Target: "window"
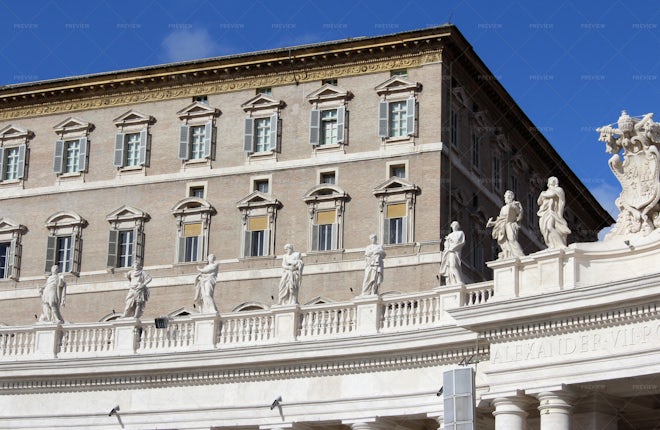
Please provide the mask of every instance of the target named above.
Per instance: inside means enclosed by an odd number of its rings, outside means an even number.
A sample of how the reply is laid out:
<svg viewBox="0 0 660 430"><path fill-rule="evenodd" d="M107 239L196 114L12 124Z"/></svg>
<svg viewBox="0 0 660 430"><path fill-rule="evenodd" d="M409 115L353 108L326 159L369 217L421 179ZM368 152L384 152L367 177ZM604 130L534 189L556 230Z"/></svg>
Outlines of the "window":
<svg viewBox="0 0 660 430"><path fill-rule="evenodd" d="M46 261L44 271L48 273L53 265L59 265L61 272L79 275L81 268L82 244L82 230L88 223L77 214L70 212L60 212L53 215L47 220L46 225L49 231L49 235L47 240Z"/></svg>
<svg viewBox="0 0 660 430"><path fill-rule="evenodd" d="M472 164L475 168L479 168L480 166L481 153L480 148L480 139L478 135L473 131L471 134L471 158Z"/></svg>
<svg viewBox="0 0 660 430"><path fill-rule="evenodd" d="M189 192L188 194L190 197L205 198L205 187L203 186L193 186L189 188Z"/></svg>
<svg viewBox="0 0 660 430"><path fill-rule="evenodd" d="M518 195L518 177L515 175L511 175L510 178L510 190L514 193L514 197Z"/></svg>
<svg viewBox="0 0 660 430"><path fill-rule="evenodd" d="M9 125L0 130L0 161L0 182L9 181L16 181L24 179L26 163L27 147L27 142L35 135L31 131L11 125Z"/></svg>
<svg viewBox="0 0 660 430"><path fill-rule="evenodd" d="M378 118L378 136L385 139L393 138L397 139L416 135L417 107L416 93L421 90L421 85L415 82L409 81L403 73L396 73L389 79L375 88L381 99L379 103Z"/></svg>
<svg viewBox="0 0 660 430"><path fill-rule="evenodd" d="M114 166L119 168L124 167L136 167L144 165L146 161L147 143L148 135L146 130L134 133L120 133L116 134L114 160Z"/></svg>
<svg viewBox="0 0 660 430"><path fill-rule="evenodd" d="M214 208L204 199L196 197L187 197L176 204L172 210L177 222L176 261L179 263L203 261L206 257L208 250L209 234L211 218L216 212Z"/></svg>
<svg viewBox="0 0 660 430"><path fill-rule="evenodd" d="M338 79L336 78L329 78L327 79L323 79L322 81L322 85L328 85L337 86L338 84Z"/></svg>
<svg viewBox="0 0 660 430"><path fill-rule="evenodd" d="M374 189L374 195L379 199L381 235L384 244L399 244L414 242L414 210L416 198L420 191L419 187L405 179L394 176L391 177Z"/></svg>
<svg viewBox="0 0 660 430"><path fill-rule="evenodd" d="M205 104L208 104L208 96L206 95L197 95L199 96L194 96L192 100L193 102L197 102Z"/></svg>
<svg viewBox="0 0 660 430"><path fill-rule="evenodd" d="M6 217L0 220L0 279L11 279L18 280L19 276L22 248L21 244L23 235L27 231L26 227L16 223Z"/></svg>
<svg viewBox="0 0 660 430"><path fill-rule="evenodd" d="M454 108L451 113L450 118L451 118L450 123L451 121L450 128L450 141L453 146L458 146L458 142L459 126L460 122L459 121L459 112Z"/></svg>
<svg viewBox="0 0 660 430"><path fill-rule="evenodd" d="M406 178L407 174L406 173L406 165L404 164L392 164L390 165L389 166L389 177L391 177Z"/></svg>
<svg viewBox="0 0 660 430"><path fill-rule="evenodd" d="M392 70L390 73L391 76L396 76L407 77L408 75L407 69L395 69L397 70Z"/></svg>
<svg viewBox="0 0 660 430"><path fill-rule="evenodd" d="M61 138L56 141L54 154L53 171L58 175L72 175L79 174L87 170L88 147L89 147L88 134L94 126L91 124L75 118L70 118L55 126L55 130ZM49 267L48 272L51 272Z"/></svg>
<svg viewBox="0 0 660 430"><path fill-rule="evenodd" d="M203 160L211 157L213 138L213 127L212 122L208 122L202 125L186 126L188 125L181 126L180 133L179 159L188 161L191 160Z"/></svg>
<svg viewBox="0 0 660 430"><path fill-rule="evenodd" d="M258 180L254 180L254 190L263 193L269 193L269 180L267 179L262 179Z"/></svg>
<svg viewBox="0 0 660 430"><path fill-rule="evenodd" d="M255 147L254 152L265 152L270 151L271 147L271 122L272 118L259 118L254 120L255 128Z"/></svg>
<svg viewBox="0 0 660 430"><path fill-rule="evenodd" d="M319 177L319 183L322 184L335 184L336 182L336 172L334 171L329 171L327 172L320 172Z"/></svg>
<svg viewBox="0 0 660 430"><path fill-rule="evenodd" d="M347 193L341 188L331 183L321 183L313 188L305 195L303 199L308 206L308 212L310 215L310 249L313 251L327 251L341 249L343 245L343 216L345 204L349 197ZM326 172L332 173L334 179L334 172Z"/></svg>
<svg viewBox="0 0 660 430"><path fill-rule="evenodd" d="M493 190L497 191L501 191L501 159L497 156L493 156L492 163L492 172Z"/></svg>
<svg viewBox="0 0 660 430"><path fill-rule="evenodd" d="M237 206L241 213L242 224L243 224L241 253L243 257L254 257L271 255L273 251L273 246L276 223L275 223L277 212L281 204L271 193L267 194L255 190L237 203Z"/></svg>
<svg viewBox="0 0 660 430"><path fill-rule="evenodd" d="M177 114L184 123L180 126L178 158L185 162L193 162L198 163L204 161L209 161L215 159L215 143L217 131L213 120L220 115L220 111L201 101L195 101L190 105L178 112Z"/></svg>
<svg viewBox="0 0 660 430"><path fill-rule="evenodd" d="M244 141L244 151L251 154L260 153L269 153L277 149L278 135L278 115L274 114L268 117L256 118L245 118Z"/></svg>
<svg viewBox="0 0 660 430"><path fill-rule="evenodd" d="M272 88L270 87L262 87L256 89L256 94L262 94L270 96L272 96Z"/></svg>
<svg viewBox="0 0 660 430"><path fill-rule="evenodd" d="M138 209L124 205L106 216L106 220L111 224L111 228L109 232L107 267L114 268L128 268L137 262L143 265L144 251L144 224L149 218L148 214Z"/></svg>
<svg viewBox="0 0 660 430"><path fill-rule="evenodd" d="M347 144L347 114L346 107L347 101L353 96L348 91L331 83L324 82L323 86L307 95L307 98L313 106L310 112L310 122L309 143L316 148L327 147L335 147L340 144Z"/></svg>
<svg viewBox="0 0 660 430"><path fill-rule="evenodd" d="M526 214L523 215L526 220L526 222L529 227L534 228L536 224L535 223L537 220L536 216L534 216L536 213L536 199L533 193L528 193L526 201Z"/></svg>

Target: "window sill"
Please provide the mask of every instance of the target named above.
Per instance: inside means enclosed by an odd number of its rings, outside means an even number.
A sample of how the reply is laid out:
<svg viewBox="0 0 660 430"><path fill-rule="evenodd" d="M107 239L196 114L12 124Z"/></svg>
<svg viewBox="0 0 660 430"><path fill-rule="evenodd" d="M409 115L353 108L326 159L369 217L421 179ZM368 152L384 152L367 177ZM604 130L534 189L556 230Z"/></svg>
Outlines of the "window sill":
<svg viewBox="0 0 660 430"><path fill-rule="evenodd" d="M384 144L414 144L415 142L415 136L401 136L399 137L392 137L382 138Z"/></svg>
<svg viewBox="0 0 660 430"><path fill-rule="evenodd" d="M146 172L145 166L140 165L140 166L123 167L118 169L118 176L129 175L145 174Z"/></svg>
<svg viewBox="0 0 660 430"><path fill-rule="evenodd" d="M211 168L211 160L207 158L202 158L204 159L192 159L183 161L182 167L183 171L189 168L197 168L206 167Z"/></svg>
<svg viewBox="0 0 660 430"><path fill-rule="evenodd" d="M315 155L319 155L325 153L345 153L345 144L341 143L336 144L316 145L313 148L313 150Z"/></svg>
<svg viewBox="0 0 660 430"><path fill-rule="evenodd" d="M58 184L63 183L72 182L70 183L77 182L84 182L84 173L82 172L76 172L72 173L65 173L57 175L57 182Z"/></svg>
<svg viewBox="0 0 660 430"><path fill-rule="evenodd" d="M13 187L18 188L23 188L23 179L13 179L9 180L5 180L1 182L0 181L0 185L9 188Z"/></svg>
<svg viewBox="0 0 660 430"><path fill-rule="evenodd" d="M251 153L247 154L248 162L254 162L273 161L277 161L277 152L270 150L272 151L267 151Z"/></svg>

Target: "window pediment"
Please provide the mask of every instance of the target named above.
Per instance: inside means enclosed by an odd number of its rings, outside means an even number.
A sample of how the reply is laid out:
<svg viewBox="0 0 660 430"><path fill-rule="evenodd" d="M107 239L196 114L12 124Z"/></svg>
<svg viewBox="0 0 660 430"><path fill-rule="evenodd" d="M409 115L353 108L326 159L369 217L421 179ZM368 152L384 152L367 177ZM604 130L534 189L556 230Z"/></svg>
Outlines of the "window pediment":
<svg viewBox="0 0 660 430"><path fill-rule="evenodd" d="M0 130L0 138L3 142L6 141L21 141L21 143L25 142L35 136L32 131L13 125L9 125Z"/></svg>
<svg viewBox="0 0 660 430"><path fill-rule="evenodd" d="M351 98L352 94L347 90L337 86L330 84L324 84L323 86L307 95L306 97L310 103L317 103L326 101L337 100L346 100Z"/></svg>
<svg viewBox="0 0 660 430"><path fill-rule="evenodd" d="M54 126L54 129L57 133L62 135L70 133L76 133L80 132L86 134L93 130L94 125L81 119L74 117L70 117L65 120L61 122Z"/></svg>
<svg viewBox="0 0 660 430"><path fill-rule="evenodd" d="M189 214L204 212L209 212L212 214L216 213L215 209L211 206L209 202L204 199L196 197L188 197L179 201L171 210L174 215L181 216Z"/></svg>
<svg viewBox="0 0 660 430"><path fill-rule="evenodd" d="M4 233L17 232L23 234L27 231L27 227L24 226L16 222L9 218L0 218L0 233Z"/></svg>
<svg viewBox="0 0 660 430"><path fill-rule="evenodd" d="M396 193L406 193L411 192L415 194L419 193L420 190L418 186L402 178L392 177L387 180L376 187L375 187L373 192L375 196L378 196Z"/></svg>
<svg viewBox="0 0 660 430"><path fill-rule="evenodd" d="M244 198L237 202L237 207L240 209L248 209L252 208L274 206L281 207L281 202L275 198L267 194L258 191L254 191Z"/></svg>
<svg viewBox="0 0 660 430"><path fill-rule="evenodd" d="M418 92L422 90L422 86L420 83L411 81L404 77L395 75L391 77L387 80L376 87L375 88L377 94L382 95L387 95L393 93L397 93L408 92L413 93Z"/></svg>
<svg viewBox="0 0 660 430"><path fill-rule="evenodd" d="M64 227L77 226L83 227L87 225L87 221L77 214L73 212L62 211L57 213L50 216L46 221L46 227L50 229L56 229Z"/></svg>
<svg viewBox="0 0 660 430"><path fill-rule="evenodd" d="M240 106L247 112L251 112L265 110L277 110L278 108L282 108L286 105L283 101L274 99L274 98L265 94L260 93L250 99Z"/></svg>
<svg viewBox="0 0 660 430"><path fill-rule="evenodd" d="M232 311L233 312L243 312L254 311L267 310L270 308L266 305L258 302L245 302L235 307Z"/></svg>
<svg viewBox="0 0 660 430"><path fill-rule="evenodd" d="M106 220L110 222L118 222L138 219L142 219L147 220L151 217L145 212L135 208L127 205L124 205L112 212L106 216Z"/></svg>
<svg viewBox="0 0 660 430"><path fill-rule="evenodd" d="M210 107L210 106L204 103L198 102L194 102L178 112L177 111L177 115L181 120L185 120L195 118L207 118L209 119L220 115L221 111L219 109Z"/></svg>
<svg viewBox="0 0 660 430"><path fill-rule="evenodd" d="M129 111L114 119L113 122L117 127L123 127L133 125L147 125L155 123L155 119L153 116L147 115L137 111L133 110L129 110Z"/></svg>
<svg viewBox="0 0 660 430"><path fill-rule="evenodd" d="M303 200L306 204L314 201L333 200L339 199L346 200L349 198L348 194L340 187L336 185L332 184L321 184L312 188L304 195Z"/></svg>
<svg viewBox="0 0 660 430"><path fill-rule="evenodd" d="M469 109L470 100L469 99L464 88L460 86L458 86L453 88L453 93L456 97L456 98L463 106L464 107Z"/></svg>

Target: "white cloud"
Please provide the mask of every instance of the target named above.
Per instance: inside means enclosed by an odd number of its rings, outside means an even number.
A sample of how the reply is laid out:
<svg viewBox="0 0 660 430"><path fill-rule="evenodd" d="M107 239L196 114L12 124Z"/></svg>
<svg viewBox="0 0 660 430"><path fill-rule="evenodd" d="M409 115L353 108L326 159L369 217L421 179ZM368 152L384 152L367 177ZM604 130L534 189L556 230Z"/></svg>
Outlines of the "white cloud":
<svg viewBox="0 0 660 430"><path fill-rule="evenodd" d="M221 46L215 42L205 28L200 28L196 29L183 29L174 31L165 38L162 43L164 50L165 61L170 62L174 62L205 58L220 55Z"/></svg>
<svg viewBox="0 0 660 430"><path fill-rule="evenodd" d="M590 191L607 212L615 219L616 219L619 213L619 208L615 205L615 201L619 196L620 192L619 188L607 183L604 183L590 189ZM604 236L611 230L611 227L607 227L599 232L599 240L603 240Z"/></svg>

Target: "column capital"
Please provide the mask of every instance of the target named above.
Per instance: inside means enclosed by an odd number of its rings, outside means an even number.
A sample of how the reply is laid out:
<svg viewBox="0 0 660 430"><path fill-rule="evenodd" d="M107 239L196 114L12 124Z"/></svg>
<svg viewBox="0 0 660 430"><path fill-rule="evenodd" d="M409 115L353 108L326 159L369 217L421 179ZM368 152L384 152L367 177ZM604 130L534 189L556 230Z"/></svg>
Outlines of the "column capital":
<svg viewBox="0 0 660 430"><path fill-rule="evenodd" d="M525 418L528 416L527 407L529 407L532 402L529 398L522 396L512 396L510 397L501 397L493 399L491 402L495 409L492 413L493 416L497 417L497 415L505 414L510 415L516 415Z"/></svg>
<svg viewBox="0 0 660 430"><path fill-rule="evenodd" d="M542 415L545 414L562 414L569 415L573 406L572 402L575 398L574 394L564 391L546 391L536 394L536 396L539 401L538 409Z"/></svg>

